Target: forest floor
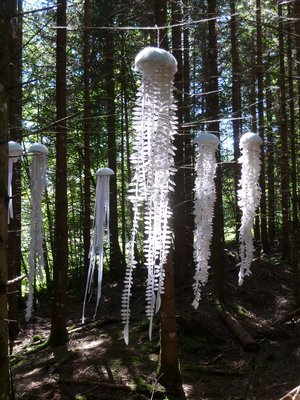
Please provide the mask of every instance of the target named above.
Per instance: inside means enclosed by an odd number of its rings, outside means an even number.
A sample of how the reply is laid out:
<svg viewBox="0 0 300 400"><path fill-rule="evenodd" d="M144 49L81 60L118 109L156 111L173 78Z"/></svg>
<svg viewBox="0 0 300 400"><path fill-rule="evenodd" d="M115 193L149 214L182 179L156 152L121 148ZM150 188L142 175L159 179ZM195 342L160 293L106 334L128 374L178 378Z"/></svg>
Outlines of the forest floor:
<svg viewBox="0 0 300 400"><path fill-rule="evenodd" d="M227 309L260 347L247 352L220 318L213 302L211 280L204 291L203 298L197 311L191 306L193 290L187 286L178 291L177 298L179 353L184 392L188 400L278 400L300 383L300 312L285 322L276 323L297 308L293 302L292 266L281 262L280 253L256 260L252 263L252 275L246 278L242 287L237 286L237 269L235 257L229 254L225 268L225 282ZM84 325L80 324L82 304L74 297L69 296L69 343L63 347L36 349L37 345L45 340L49 334L51 305L40 303L33 322L22 325L22 330L16 341L12 357L12 365L15 399L62 399L141 400L145 399L162 400L167 399L164 389L157 382L156 374L159 355L159 320L155 323L152 342L148 338L148 325L144 315L144 288L138 284L132 298L133 307L129 346L124 345L119 309L121 287L106 284L96 320L90 320ZM90 304L87 313L92 316L94 304Z"/></svg>

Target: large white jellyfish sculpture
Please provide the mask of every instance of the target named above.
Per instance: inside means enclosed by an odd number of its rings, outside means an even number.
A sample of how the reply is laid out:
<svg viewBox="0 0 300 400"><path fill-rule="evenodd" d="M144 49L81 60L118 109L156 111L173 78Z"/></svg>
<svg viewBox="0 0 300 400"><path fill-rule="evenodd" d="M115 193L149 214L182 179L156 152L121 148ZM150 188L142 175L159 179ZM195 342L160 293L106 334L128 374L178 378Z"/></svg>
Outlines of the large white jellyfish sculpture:
<svg viewBox="0 0 300 400"><path fill-rule="evenodd" d="M214 179L217 165L216 160L216 151L220 142L217 136L208 132L202 132L196 136L194 141L198 148L195 167L196 177L194 190L195 194L194 210L195 220L194 243L194 258L196 270L194 277L195 281L193 285L194 295L194 300L192 304L197 309L201 296L201 290L208 280L209 260L211 254L210 249L213 228L212 225L214 206L216 196Z"/></svg>
<svg viewBox="0 0 300 400"><path fill-rule="evenodd" d="M32 315L34 288L34 282L37 271L41 282L43 279L44 255L43 246L43 225L42 202L42 197L46 186L47 180L46 174L48 163L47 157L48 153L48 148L44 145L39 143L35 143L30 145L27 151L27 154L32 156L32 161L30 167L31 206L30 231L30 237L31 239L28 260L29 268L28 278L29 286L29 292L26 306L25 317L26 321L29 321Z"/></svg>
<svg viewBox="0 0 300 400"><path fill-rule="evenodd" d="M21 145L18 143L14 141L9 141L8 144L9 159L8 160L8 195L9 199L8 206L8 223L11 221L9 220L13 218L13 210L12 191L12 185L13 167L14 163L16 163L19 159L22 154L23 150Z"/></svg>
<svg viewBox="0 0 300 400"><path fill-rule="evenodd" d="M129 340L129 331L130 302L132 279L132 273L136 263L134 251L142 207L144 207L144 250L145 262L148 272L146 292L146 314L150 321L149 328L149 336L151 340L153 315L160 307L162 294L164 289L164 266L171 243L171 232L169 226L169 221L171 214L168 198L169 191L173 189L172 175L174 174L174 154L173 137L176 132L177 121L175 115L176 108L173 101L173 78L178 66L174 57L168 52L160 48L147 47L136 56L135 63L136 68L141 74L141 84L138 90L136 105L134 112L134 127L136 134L133 146L134 151L131 160L134 175L129 190L129 197L132 203L133 217L129 255L125 279L125 285L122 297L122 321L124 325L124 339L127 344Z"/></svg>
<svg viewBox="0 0 300 400"><path fill-rule="evenodd" d="M261 163L260 158L260 147L262 144L262 140L259 135L251 132L243 134L240 140L241 157L239 159L239 163L241 163L241 178L239 183L240 187L238 191L238 204L242 212L240 229L239 230L239 237L240 247L239 251L241 260L240 264L239 279L238 284L242 285L245 276L250 275L250 267L253 255L252 229L255 212L260 202L261 192L259 184L260 167Z"/></svg>
<svg viewBox="0 0 300 400"><path fill-rule="evenodd" d="M94 318L95 318L101 296L101 292L103 272L103 267L104 245L105 233L107 236L107 242L109 243L110 234L109 229L109 215L110 193L110 178L115 172L109 168L102 168L97 170L96 175L97 179L96 186L96 196L94 210L93 233L91 243L89 258L89 267L84 298L82 316L82 323L84 323L85 317L85 308L88 295L90 299L92 295L92 287L96 265L98 260L97 289L97 294Z"/></svg>

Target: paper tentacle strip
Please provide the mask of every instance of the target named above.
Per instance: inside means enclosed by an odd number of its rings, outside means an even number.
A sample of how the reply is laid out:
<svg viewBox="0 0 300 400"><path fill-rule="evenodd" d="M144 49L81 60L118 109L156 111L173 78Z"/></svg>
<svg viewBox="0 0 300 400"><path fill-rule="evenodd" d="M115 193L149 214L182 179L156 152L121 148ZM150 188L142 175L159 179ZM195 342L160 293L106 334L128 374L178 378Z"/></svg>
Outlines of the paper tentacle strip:
<svg viewBox="0 0 300 400"><path fill-rule="evenodd" d="M239 285L242 285L245 276L247 276L251 274L250 268L253 256L253 249L252 230L255 213L260 201L261 193L259 182L260 168L261 163L260 156L260 147L262 144L262 140L259 135L251 132L243 134L240 140L241 157L239 159L239 163L241 163L241 178L239 184L240 187L238 191L238 204L242 212L241 223L239 230L239 235L240 249L239 247L240 258Z"/></svg>
<svg viewBox="0 0 300 400"><path fill-rule="evenodd" d="M130 297L133 280L133 273L136 263L134 252L142 210L144 206L144 248L145 264L147 268L146 307L146 314L149 319L149 336L151 340L153 315L160 308L161 296L164 290L164 266L171 243L171 231L169 225L171 212L168 200L168 192L173 189L172 176L175 172L174 165L174 154L173 137L177 129L177 123L175 115L176 109L173 100L173 78L178 66L174 57L166 51L158 48L149 47L144 49L136 56L135 63L136 68L141 74L141 84L138 90L134 118L135 137L131 159L133 175L129 191L129 198L132 203L133 216L129 254L122 298L122 321L124 325L124 339L127 344L129 340Z"/></svg>
<svg viewBox="0 0 300 400"><path fill-rule="evenodd" d="M47 159L48 151L47 147L39 143L34 143L27 150L28 154L32 155L32 161L30 167L31 208L30 223L30 238L31 238L28 258L29 270L28 278L29 288L28 298L26 303L25 320L29 321L32 314L33 305L34 283L37 271L41 282L43 279L44 256L43 245L43 226L42 203L42 199L47 181L46 173L48 164Z"/></svg>
<svg viewBox="0 0 300 400"><path fill-rule="evenodd" d="M213 228L212 224L213 218L214 205L216 198L215 184L214 180L217 165L216 160L216 151L220 143L219 139L215 135L208 132L204 132L197 135L194 141L197 145L197 151L195 168L196 176L194 192L195 190L194 213L195 219L194 242L194 258L196 270L195 271L193 288L194 292L194 300L192 304L197 309L201 296L201 290L208 280L209 262L211 252L210 247L212 236Z"/></svg>
<svg viewBox="0 0 300 400"><path fill-rule="evenodd" d="M12 185L13 167L14 163L18 161L23 151L22 146L18 143L13 141L9 141L8 144L8 150L9 154L8 163L8 196L9 200L8 205L8 224L13 217L14 217L12 196L13 195L12 190Z"/></svg>
<svg viewBox="0 0 300 400"><path fill-rule="evenodd" d="M109 215L110 193L110 177L114 175L114 171L108 168L102 168L97 170L96 175L97 179L96 188L96 196L94 210L93 232L89 256L89 266L85 291L82 315L82 323L84 323L85 317L85 309L87 300L91 298L92 294L94 277L96 267L98 264L97 283L97 293L94 317L95 318L101 296L103 269L104 243L105 235L106 233L108 245L110 236L109 229Z"/></svg>

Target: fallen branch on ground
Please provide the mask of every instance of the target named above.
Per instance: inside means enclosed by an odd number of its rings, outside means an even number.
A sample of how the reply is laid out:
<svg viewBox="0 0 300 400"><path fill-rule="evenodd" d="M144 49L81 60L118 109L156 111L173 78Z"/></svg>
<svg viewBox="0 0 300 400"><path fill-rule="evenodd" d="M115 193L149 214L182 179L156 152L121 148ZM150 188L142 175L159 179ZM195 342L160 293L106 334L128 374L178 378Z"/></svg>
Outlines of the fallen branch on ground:
<svg viewBox="0 0 300 400"><path fill-rule="evenodd" d="M289 321L293 318L299 314L300 314L300 308L296 308L298 309L294 310L281 318L273 323L272 325L275 327L279 325L281 325Z"/></svg>
<svg viewBox="0 0 300 400"><path fill-rule="evenodd" d="M114 318L110 317L103 320L93 320L85 323L81 325L74 328L68 330L68 333L76 333L81 332L86 330L90 330L93 328L99 328L112 324L121 322L119 318Z"/></svg>
<svg viewBox="0 0 300 400"><path fill-rule="evenodd" d="M252 352L256 352L259 350L259 346L257 342L247 333L241 325L228 311L224 310L222 306L220 304L217 308L217 310L218 314L221 319L233 333L236 337L245 350L245 351Z"/></svg>

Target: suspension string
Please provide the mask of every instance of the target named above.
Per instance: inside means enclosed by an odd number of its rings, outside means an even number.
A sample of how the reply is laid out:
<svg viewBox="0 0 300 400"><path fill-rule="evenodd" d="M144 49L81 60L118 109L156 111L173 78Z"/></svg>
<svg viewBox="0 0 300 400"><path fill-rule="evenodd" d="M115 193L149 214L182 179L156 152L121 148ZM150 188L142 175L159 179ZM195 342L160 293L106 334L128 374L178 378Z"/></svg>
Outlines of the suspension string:
<svg viewBox="0 0 300 400"><path fill-rule="evenodd" d="M156 26L155 24L156 32L157 38L156 36L157 46L159 49L160 45L160 30L157 24Z"/></svg>

